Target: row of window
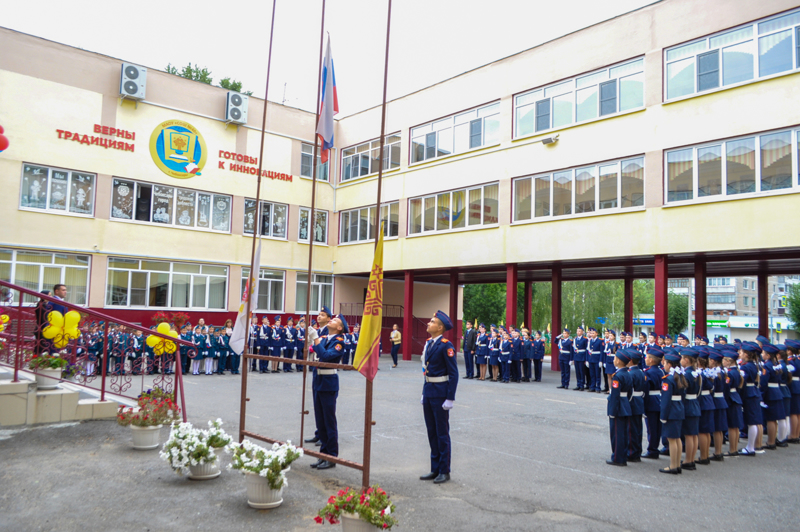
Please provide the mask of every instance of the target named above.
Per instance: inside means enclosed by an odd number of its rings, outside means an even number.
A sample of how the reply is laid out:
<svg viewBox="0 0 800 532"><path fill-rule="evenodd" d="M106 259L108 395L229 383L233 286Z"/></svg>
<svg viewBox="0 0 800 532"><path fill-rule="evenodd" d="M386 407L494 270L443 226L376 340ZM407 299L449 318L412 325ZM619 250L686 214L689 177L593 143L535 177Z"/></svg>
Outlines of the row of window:
<svg viewBox="0 0 800 532"><path fill-rule="evenodd" d="M418 198L409 199L409 231L410 235L496 225L499 221L499 204L498 200L499 186L496 182L487 185L445 192Z"/></svg>
<svg viewBox="0 0 800 532"><path fill-rule="evenodd" d="M228 266L109 257L104 305L109 308L135 308L205 310L227 310ZM5 249L0 249L0 279L34 291L49 290L56 284L67 285L67 302L87 306L90 263L90 256L84 255ZM263 312L282 312L284 308L285 271L261 268L259 272L259 286L256 310ZM311 284L311 309L315 312L323 306L333 307L333 276L314 274ZM307 273L298 273L296 287L296 312L305 312L309 284ZM251 269L243 267L240 297L243 292ZM36 304L39 298L24 295L23 304Z"/></svg>
<svg viewBox="0 0 800 532"><path fill-rule="evenodd" d="M797 175L798 154L800 150L798 131L785 130L695 146L666 152L666 166L665 177L666 203L690 202L698 199L707 198L711 199L786 189L798 188L800 178L794 180L792 175Z"/></svg>
<svg viewBox="0 0 800 532"><path fill-rule="evenodd" d="M345 211L340 212L340 242L344 243L374 240L376 234L375 219L375 206ZM383 224L384 232L384 238L397 237L399 232L399 202L381 205L381 215L380 220Z"/></svg>
<svg viewBox="0 0 800 532"><path fill-rule="evenodd" d="M380 148L380 140L375 140L342 150L342 164L341 181L347 181L354 178L377 174L379 170ZM384 145L383 164L383 171L400 167L400 134L393 134L386 137Z"/></svg>
<svg viewBox="0 0 800 532"><path fill-rule="evenodd" d="M411 162L415 163L464 152L477 148L499 144L499 102L440 119L411 129Z"/></svg>

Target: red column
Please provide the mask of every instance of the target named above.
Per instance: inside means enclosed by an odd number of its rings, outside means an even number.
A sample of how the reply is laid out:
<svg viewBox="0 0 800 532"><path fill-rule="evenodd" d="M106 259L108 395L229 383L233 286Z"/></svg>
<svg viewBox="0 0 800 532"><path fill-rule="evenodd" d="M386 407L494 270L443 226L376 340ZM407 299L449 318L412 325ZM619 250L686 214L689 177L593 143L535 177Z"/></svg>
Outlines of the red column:
<svg viewBox="0 0 800 532"><path fill-rule="evenodd" d="M668 333L668 260L666 255L655 255L655 273L654 277L655 285L655 332L659 335L663 335Z"/></svg>
<svg viewBox="0 0 800 532"><path fill-rule="evenodd" d="M506 316L505 325L519 325L517 322L517 287L518 275L517 264L507 264L507 279Z"/></svg>
<svg viewBox="0 0 800 532"><path fill-rule="evenodd" d="M406 270L404 278L404 316L402 338L402 349L403 360L411 360L412 354L412 347L413 325L414 320L413 311L413 300L414 272L410 270Z"/></svg>
<svg viewBox="0 0 800 532"><path fill-rule="evenodd" d="M759 273L757 278L758 316L759 327L758 328L758 334L769 338L769 306L768 277L766 273Z"/></svg>
<svg viewBox="0 0 800 532"><path fill-rule="evenodd" d="M532 281L525 281L524 286L524 323L527 328L532 329L531 316L532 296L531 292L532 286Z"/></svg>
<svg viewBox="0 0 800 532"><path fill-rule="evenodd" d="M625 331L633 334L633 278L624 278L624 323Z"/></svg>
<svg viewBox="0 0 800 532"><path fill-rule="evenodd" d="M461 331L458 325L460 317L458 314L458 273L455 269L450 272L449 310L448 314L454 326L454 328L449 331L448 339L457 346L459 345L458 339Z"/></svg>
<svg viewBox="0 0 800 532"><path fill-rule="evenodd" d="M707 296L706 287L707 283L706 278L706 262L702 258L695 261L695 309L694 313L695 319L695 336L707 336ZM691 306L691 301L688 302Z"/></svg>
<svg viewBox="0 0 800 532"><path fill-rule="evenodd" d="M562 278L562 270L560 265L557 265L552 268L552 298L551 307L552 311L551 324L551 338L552 342L551 349L551 370L556 371L560 371L560 366L558 360L558 348L557 339L561 331L561 306L562 292L561 288Z"/></svg>

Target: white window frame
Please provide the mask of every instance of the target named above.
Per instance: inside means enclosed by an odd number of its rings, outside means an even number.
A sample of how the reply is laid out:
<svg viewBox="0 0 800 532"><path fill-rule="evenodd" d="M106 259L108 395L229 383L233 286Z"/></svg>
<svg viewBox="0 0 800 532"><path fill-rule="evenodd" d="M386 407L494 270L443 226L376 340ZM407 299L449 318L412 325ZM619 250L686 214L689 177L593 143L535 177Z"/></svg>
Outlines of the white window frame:
<svg viewBox="0 0 800 532"><path fill-rule="evenodd" d="M673 149L664 150L663 206L668 207L744 199L777 195L796 193L800 192L800 175L798 171L798 158L800 135L800 128L796 127L790 128L785 128L734 137ZM792 159L791 174L791 186L786 188L762 191L762 174L761 137L790 132L790 151ZM727 143L753 138L754 142L755 191L728 195L727 190ZM692 199L669 201L669 166L668 157L670 153L682 151L689 149L693 150L692 157L693 184ZM699 170L698 151L708 147L721 146L721 193L698 198Z"/></svg>
<svg viewBox="0 0 800 532"><path fill-rule="evenodd" d="M96 210L96 193L98 178L96 173L74 170L69 170L64 168L34 163L23 162L21 166L20 187L18 202L18 208L23 211L54 214L87 218L94 218ZM28 166L47 169L46 184L44 188L46 207L42 208L22 205L23 191L22 183L26 179L25 170ZM84 213L72 212L70 209L70 199L73 181L73 174L83 174L92 176L93 181L90 199L92 205L92 209L91 213ZM65 210L50 208L51 197L52 177L53 172L62 172L67 174L67 196L65 199Z"/></svg>
<svg viewBox="0 0 800 532"><path fill-rule="evenodd" d="M349 229L349 218L355 214L360 217L360 211L364 209L368 209L368 215L370 220L374 220L374 212L375 206L371 205L339 212L339 241L340 245L358 244L376 241L373 237L361 238L360 229L360 220L357 225L358 237L355 239L349 238L350 234ZM385 222L384 227L384 240L396 239L399 235L399 201L382 203L380 221ZM396 227L397 234L390 234L391 227L390 218L387 218L392 215L392 210L396 211L398 223ZM344 238L346 228L348 231L348 240Z"/></svg>
<svg viewBox="0 0 800 532"><path fill-rule="evenodd" d="M332 274L322 274L312 273L311 292L312 296L310 304L311 304L310 315L317 315L324 304L321 300L322 298L322 286L330 286L330 302L327 306L331 309L334 299L334 278ZM300 280L300 277L304 275L307 276L307 272L298 272L296 280L295 293L296 298L295 307L295 313L305 313L304 304L305 306L305 299L298 296L298 290L300 285L309 285L307 280ZM317 301L315 302L313 296L313 288L318 286ZM322 277L330 277L330 282L318 280Z"/></svg>
<svg viewBox="0 0 800 532"><path fill-rule="evenodd" d="M130 258L121 256L113 256L108 259L108 266L106 270L106 278L104 294L104 308L123 308L169 310L183 310L221 312L227 311L228 292L230 288L230 269L227 265L219 264L210 264ZM150 273L163 274L169 274L169 279L166 298L167 306L150 306L147 302L147 296L150 290ZM125 305L109 304L109 283L112 272L128 272L128 287ZM188 288L190 295L190 307L180 307L172 306L173 279L175 275L187 275L191 277ZM146 273L145 294L145 305L131 305L131 277L133 272ZM225 289L222 308L212 308L208 306L211 287L210 278L225 279ZM206 277L205 288L205 306L194 306L194 282L195 277ZM168 270L150 270L142 269L142 262L156 262L170 265ZM115 268L110 265L112 260L139 262L138 268ZM200 267L200 273L191 273L175 271L175 264ZM225 268L225 274L203 273L203 266Z"/></svg>
<svg viewBox="0 0 800 532"><path fill-rule="evenodd" d="M255 215L256 219L254 223L260 223L259 216L259 211L263 213L263 205L270 205L270 220L269 224L270 230L270 235L259 233L259 237L283 241L288 241L289 211L289 205L286 204L261 200L261 209L256 208ZM275 205L284 207L286 212L286 219L285 223L284 236L273 236L272 232L274 223L273 220L274 212L274 207ZM252 237L257 226L254 224L254 231L247 231L245 224L245 220L243 217L243 235ZM247 202L256 202L256 200L251 198L245 198L245 206L244 217L247 217Z"/></svg>
<svg viewBox="0 0 800 532"><path fill-rule="evenodd" d="M632 212L645 209L646 201L646 175L644 155L635 156L588 165L584 165L567 169L515 178L512 182L512 225L542 222L557 219L566 219L615 214L622 212ZM622 172L623 164L641 159L641 166L645 174L642 180L642 196L640 205L622 206ZM594 201L595 209L590 212L576 213L576 172L588 168L595 168L595 197ZM571 213L554 215L553 210L553 198L554 194L553 175L565 172L571 172ZM616 207L600 209L600 168L617 165L617 182ZM549 178L550 183L549 190L549 197L550 213L545 216L535 216L535 183L538 178ZM531 182L530 211L530 219L517 219L517 208L516 195L518 183L529 178Z"/></svg>
<svg viewBox="0 0 800 532"><path fill-rule="evenodd" d="M61 253L29 249L0 248L0 252L11 252L11 261L0 259L0 264L10 264L8 282L15 283L18 265L33 266L39 266L38 287L34 291L52 290L53 284L44 285L44 268L61 270L58 283L66 285L68 289L67 302L82 306L88 306L89 302L91 261L91 254ZM75 292L66 281L66 268L72 268L78 270L85 270L86 278L86 290L83 296L83 302L75 298ZM18 259L19 253L26 253L50 256L50 262L25 262ZM86 258L86 266L69 264L59 264L54 261L58 256L81 257ZM23 302L23 306L35 306L39 299Z"/></svg>
<svg viewBox="0 0 800 532"><path fill-rule="evenodd" d="M277 270L265 268L260 268L258 281L259 283L259 300L263 294L268 294L268 308L257 307L252 309L253 312L276 312L283 313L285 307L286 285L286 272L282 270ZM272 304L271 290L273 283L280 283L281 287L282 300L280 307L274 307ZM249 266L242 268L242 275L240 291L240 296L243 300L244 291L249 277L250 271ZM268 274L281 274L280 280L271 277L267 277ZM256 299L256 306L260 302ZM266 285L266 292L264 289Z"/></svg>
<svg viewBox="0 0 800 532"><path fill-rule="evenodd" d="M576 124L587 123L636 112L645 108L644 99L646 92L644 74L644 56L639 56L587 73L514 95L513 116L513 139L522 139L570 127ZM642 105L620 111L621 91L621 81L633 75L641 75L642 81ZM577 92L594 86L597 86L597 113L595 117L579 121L577 115L578 107ZM563 96L571 93L572 118L570 122L556 126L553 122L555 113L554 98ZM601 115L600 85L605 84L612 81L616 82L616 103L614 112ZM533 131L529 133L520 133L518 109L532 105L533 119ZM549 99L549 127L537 130L537 115L536 110L537 104ZM618 73L613 70L626 68L632 68ZM582 85L583 80L591 80Z"/></svg>
<svg viewBox="0 0 800 532"><path fill-rule="evenodd" d="M377 171L371 171L371 164L373 153L377 159L380 155L380 137L355 145L341 149L340 183L348 182L373 175L377 175ZM394 133L385 135L383 166L383 171L386 172L400 168L400 162L399 155L396 165L392 164L391 155L392 148L396 147L399 153L401 145L401 134L399 131ZM365 156L370 164L370 171L366 174L355 176L345 177L345 171L347 160L359 160ZM395 136L396 139L389 143ZM362 167L358 165L359 170Z"/></svg>
<svg viewBox="0 0 800 532"><path fill-rule="evenodd" d="M315 245L321 245L328 246L329 220L329 214L327 210L315 209L314 213L315 217L319 215L324 215L325 221L325 233L323 241L314 240ZM303 214L305 213L306 217L309 217L311 208L305 207L300 207L298 223L298 232L297 236L298 242L305 243L309 243L309 238L301 238L300 233ZM309 227L308 231L312 231L312 227ZM312 225L311 220L308 225Z"/></svg>
<svg viewBox="0 0 800 532"><path fill-rule="evenodd" d="M112 180L111 197L109 204L109 221L152 226L225 234L231 234L233 210L233 196L226 194L222 194L180 187L169 184L147 182L118 176L114 176ZM138 195L138 191L141 186L172 188L172 214L170 223L153 222L154 195L151 191L150 204L150 221L136 220L136 199ZM131 219L123 218L114 216L114 189L117 181L133 184L133 201ZM193 224L190 226L178 224L178 195L179 191L194 193L195 198ZM218 199L226 198L229 206L228 221L228 228L224 230L214 229L213 218L214 209ZM199 204L201 195L210 196L208 228L198 226L200 214Z"/></svg>
<svg viewBox="0 0 800 532"><path fill-rule="evenodd" d="M409 165L416 165L425 163L432 160L462 154L500 144L500 133L501 127L499 123L500 109L500 101L496 100L490 103L481 105L410 128L409 133ZM469 128L472 122L480 119L481 141L480 145L461 150L457 150L455 146L456 139L455 128L465 125ZM449 153L438 154L440 133L445 131L451 131L452 149ZM486 118L498 117L498 129L495 140L487 141L486 136ZM423 139L423 151L424 157L420 160L414 160L414 143L419 138ZM427 154L427 144L425 140L429 134L433 134L435 138L434 153L430 158ZM467 118L466 115L475 113L475 118ZM467 137L469 142L471 134L468 129Z"/></svg>
<svg viewBox="0 0 800 532"><path fill-rule="evenodd" d="M800 8L791 11L785 12L760 19L753 22L726 29L707 36L663 49L663 96L664 102L673 102L753 83L786 75L796 72L800 69L798 54L798 42L800 27ZM759 40L784 31L792 31L792 68L781 72L763 76L759 76L760 64ZM724 67L722 57L722 53L724 49L743 44L749 42L753 56L753 77L748 80L724 85ZM693 74L693 92L671 98L668 97L668 66L690 58L694 59ZM697 82L697 68L698 56L715 51L719 51L718 86L707 90L698 91ZM759 26L784 17L796 19L789 25L759 33ZM749 29L751 28L750 35L726 42L712 43L714 39L722 41L724 36ZM696 51L683 55L668 60L669 54L685 47L697 47Z"/></svg>
<svg viewBox="0 0 800 532"><path fill-rule="evenodd" d="M316 177L318 181L325 182L329 182L334 151L334 149L330 150L328 161L325 164L321 163L321 147L317 145L317 173ZM311 170L307 175L303 173L303 159L307 158L309 159L313 158L314 145L309 143L301 143L301 154L300 177L307 179L313 179L313 168L308 164ZM322 172L325 168L324 178Z"/></svg>
<svg viewBox="0 0 800 532"><path fill-rule="evenodd" d="M418 196L408 199L407 209L408 213L407 228L407 237L411 238L434 234L450 233L483 229L499 226L499 214L501 203L501 199L499 195L499 182L492 182L476 186L440 191L422 196ZM452 228L452 214L449 222L450 228L446 229L437 229L437 219L434 213L434 230L425 230L425 200L431 198L434 200L434 212L438 207L438 196L441 194L450 193L450 212L452 212L453 193L464 192L465 196L465 204L464 206L466 219L464 227L458 228ZM485 189L492 186L498 186L498 222L494 223L485 223L484 219L487 214L485 211L486 200L485 193ZM481 223L470 225L469 220L470 192L476 190L481 190ZM413 219L411 215L411 203L415 200L420 200L422 217L421 230L418 232L412 232Z"/></svg>

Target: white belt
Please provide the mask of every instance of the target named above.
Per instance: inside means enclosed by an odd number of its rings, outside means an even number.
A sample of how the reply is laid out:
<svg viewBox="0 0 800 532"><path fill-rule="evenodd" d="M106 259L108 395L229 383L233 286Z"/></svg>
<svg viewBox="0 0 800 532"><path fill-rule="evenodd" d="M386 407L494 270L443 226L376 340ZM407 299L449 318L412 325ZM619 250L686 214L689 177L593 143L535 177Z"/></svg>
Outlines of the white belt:
<svg viewBox="0 0 800 532"><path fill-rule="evenodd" d="M318 375L333 375L337 374L337 370L335 369L318 369L317 371Z"/></svg>
<svg viewBox="0 0 800 532"><path fill-rule="evenodd" d="M487 344L478 344L478 347L486 347Z"/></svg>
<svg viewBox="0 0 800 532"><path fill-rule="evenodd" d="M501 352L502 355L506 355L510 354L510 352Z"/></svg>
<svg viewBox="0 0 800 532"><path fill-rule="evenodd" d="M650 390L649 392L649 396L660 396L661 394L661 390Z"/></svg>
<svg viewBox="0 0 800 532"><path fill-rule="evenodd" d="M444 375L446 376L430 377L426 376L425 378L427 383L440 383L449 381L449 375Z"/></svg>
<svg viewBox="0 0 800 532"><path fill-rule="evenodd" d="M753 383L746 383L745 385L748 387L753 387L756 385Z"/></svg>
<svg viewBox="0 0 800 532"><path fill-rule="evenodd" d="M768 383L768 387L775 388L779 388L780 386L780 384L778 383Z"/></svg>
<svg viewBox="0 0 800 532"><path fill-rule="evenodd" d="M560 353L564 354L568 354L571 352L568 350L560 350Z"/></svg>
<svg viewBox="0 0 800 532"><path fill-rule="evenodd" d="M591 351L591 354L601 354L601 352L599 351Z"/></svg>
<svg viewBox="0 0 800 532"><path fill-rule="evenodd" d="M578 350L576 351L578 352L586 352L586 349L580 349Z"/></svg>
<svg viewBox="0 0 800 532"><path fill-rule="evenodd" d="M679 396L673 395L671 399L673 401L680 401L683 399Z"/></svg>
<svg viewBox="0 0 800 532"><path fill-rule="evenodd" d="M697 397L699 397L703 395L705 391L701 389L699 393L698 392Z"/></svg>
<svg viewBox="0 0 800 532"><path fill-rule="evenodd" d="M632 397L643 397L644 393L643 391L632 391Z"/></svg>
<svg viewBox="0 0 800 532"><path fill-rule="evenodd" d="M738 393L738 390L736 388L732 388L729 390L729 394Z"/></svg>
<svg viewBox="0 0 800 532"><path fill-rule="evenodd" d="M687 400L697 400L700 394L687 394L686 397Z"/></svg>
<svg viewBox="0 0 800 532"><path fill-rule="evenodd" d="M712 395L713 398L718 398L722 396L723 395L719 392L713 392Z"/></svg>

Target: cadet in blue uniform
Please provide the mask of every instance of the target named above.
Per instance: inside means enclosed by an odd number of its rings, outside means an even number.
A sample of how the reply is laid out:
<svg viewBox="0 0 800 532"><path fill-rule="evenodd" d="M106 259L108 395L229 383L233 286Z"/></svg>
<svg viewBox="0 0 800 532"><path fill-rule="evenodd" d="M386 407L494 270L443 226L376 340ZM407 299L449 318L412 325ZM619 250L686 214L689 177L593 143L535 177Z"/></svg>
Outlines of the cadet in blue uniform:
<svg viewBox="0 0 800 532"><path fill-rule="evenodd" d="M618 350L615 355L614 364L616 371L610 375L611 383L611 389L607 404L607 414L609 418L610 436L612 451L611 459L606 461L607 464L617 466L627 466L627 461L629 433L629 422L631 414L631 409L628 394L632 386L632 380L626 366L632 360L626 350Z"/></svg>
<svg viewBox="0 0 800 532"><path fill-rule="evenodd" d="M642 458L656 459L660 457L658 446L661 439L662 429L660 418L661 406L661 389L664 373L660 366L664 353L656 344L646 348L646 366L644 372L646 383L644 399L645 407L645 420L648 436L647 453L643 454Z"/></svg>
<svg viewBox="0 0 800 532"><path fill-rule="evenodd" d="M780 390L783 396L784 419L778 421L777 439L776 444L779 447L788 447L788 439L790 427L791 395L789 387L791 375L788 370L788 362L787 349L785 344L774 344L778 351L778 358L781 369L781 375Z"/></svg>
<svg viewBox="0 0 800 532"><path fill-rule="evenodd" d="M633 347L626 350L631 359L628 365L628 372L631 378L631 389L629 393L629 399L631 407L631 415L629 429L630 438L628 450L628 456L627 460L631 462L640 462L642 454L643 424L643 416L645 412L645 405L644 396L648 386L646 378L639 365L641 353L637 348Z"/></svg>
<svg viewBox="0 0 800 532"><path fill-rule="evenodd" d="M660 416L662 423L662 433L667 440L669 448L670 467L658 471L669 474L679 474L683 471L680 466L681 458L681 434L683 421L685 416L683 398L687 384L681 364L681 357L670 348L664 351L664 370L666 374L662 377L661 392L661 411Z"/></svg>
<svg viewBox="0 0 800 532"><path fill-rule="evenodd" d="M724 395L727 406L727 419L729 448L729 452L723 453L723 456L739 456L738 445L740 429L744 427L742 408L742 396L741 392L743 385L742 375L737 364L738 352L735 347L723 345L723 365L725 369L724 376Z"/></svg>
<svg viewBox="0 0 800 532"><path fill-rule="evenodd" d="M701 411L698 399L702 384L702 375L697 369L697 358L699 353L691 347L682 347L678 350L681 357L681 364L684 369L684 376L687 382L686 393L684 397L684 420L681 431L685 441L685 460L681 465L682 470L696 470L695 462L698 446L699 422Z"/></svg>
<svg viewBox="0 0 800 532"><path fill-rule="evenodd" d="M479 332L476 341L476 354L475 358L478 365L479 372L478 373L478 380L485 381L486 375L487 364L489 356L489 344L490 338L486 331L485 325L482 322L479 326Z"/></svg>
<svg viewBox="0 0 800 532"><path fill-rule="evenodd" d="M582 391L589 387L586 381L588 376L586 370L586 362L588 358L588 347L589 341L584 335L584 328L578 325L576 332L576 336L573 342L573 358L576 377L576 386L573 390Z"/></svg>
<svg viewBox="0 0 800 532"><path fill-rule="evenodd" d="M268 316L262 316L262 323L258 330L258 341L259 355L264 356L273 356L273 350L271 346L271 342L272 330ZM270 365L269 361L263 360L258 360L258 369L259 373L269 373L270 369Z"/></svg>
<svg viewBox="0 0 800 532"><path fill-rule="evenodd" d="M419 478L423 480L432 480L437 484L449 481L451 469L451 442L449 432L449 412L453 407L458 381L458 371L456 353L456 346L443 337L443 333L454 328L450 319L444 312L438 311L428 324L427 331L432 337L426 342L422 356L422 363L425 379L421 399L431 453L430 458L430 473Z"/></svg>
<svg viewBox="0 0 800 532"><path fill-rule="evenodd" d="M490 352L489 363L491 367L491 378L493 382L497 382L500 375L500 344L502 339L497 331L493 329L492 332L492 336L489 344Z"/></svg>
<svg viewBox="0 0 800 532"><path fill-rule="evenodd" d="M510 377L510 372L511 352L513 348L509 333L503 328L502 336L502 340L500 344L500 352L499 359L501 370L501 382L505 383L509 383Z"/></svg>
<svg viewBox="0 0 800 532"><path fill-rule="evenodd" d="M533 370L534 382L541 382L543 361L545 353L545 342L542 338L541 331L536 331L533 342L533 353L532 357L533 363Z"/></svg>
<svg viewBox="0 0 800 532"><path fill-rule="evenodd" d="M522 336L522 349L521 353L522 373L522 382L531 382L531 361L533 353L533 342L527 329L523 329Z"/></svg>
<svg viewBox="0 0 800 532"><path fill-rule="evenodd" d="M260 334L261 328L258 322L258 318L256 314L252 314L251 319L251 323L249 326L249 331L248 344L247 348L250 353L258 355L265 355L266 353L260 352L261 344ZM256 372L258 367L261 362L256 359L252 359L251 362L250 371Z"/></svg>
<svg viewBox="0 0 800 532"><path fill-rule="evenodd" d="M557 342L558 352L558 359L561 371L561 385L556 388L565 389L569 389L570 375L570 364L572 363L574 356L573 343L569 336L570 332L568 328L564 328L562 336Z"/></svg>
<svg viewBox="0 0 800 532"><path fill-rule="evenodd" d="M604 342L604 362L603 366L604 376L604 387L603 392L607 395L609 392L609 385L610 377L616 370L614 363L615 354L620 345L616 341L616 332L612 329L608 329L606 332L606 338Z"/></svg>
<svg viewBox="0 0 800 532"><path fill-rule="evenodd" d="M742 342L740 348L744 363L740 368L744 382L743 395L743 420L747 428L748 445L738 453L742 456L753 457L760 448L763 437L763 418L762 409L760 405L762 397L759 387L761 376L761 370L759 356L761 349L758 344L751 342Z"/></svg>
<svg viewBox="0 0 800 532"><path fill-rule="evenodd" d="M514 328L511 333L512 348L510 360L511 372L511 381L517 383L521 382L522 374L521 370L522 352L522 339L520 335L520 331L518 329Z"/></svg>
<svg viewBox="0 0 800 532"><path fill-rule="evenodd" d="M591 326L588 330L587 355L589 366L589 374L587 386L590 392L601 393L601 387L600 383L601 377L601 371L600 367L604 354L604 343L602 339L598 338L596 329Z"/></svg>
<svg viewBox="0 0 800 532"><path fill-rule="evenodd" d="M715 411L716 409L713 397L714 382L715 372L711 371L709 359L711 350L703 345L694 348L699 352L698 364L702 379L701 386L698 399L701 411L699 423L699 433L698 437L700 454L700 458L695 461L696 464L705 465L710 464L710 447L712 434L715 432Z"/></svg>
<svg viewBox="0 0 800 532"><path fill-rule="evenodd" d="M715 451L713 456L709 457L711 461L723 461L722 447L724 439L724 433L728 431L727 416L728 403L725 399L723 360L724 357L722 349L709 348L709 378L713 380L713 398L715 410L714 411L714 425L713 442Z"/></svg>
<svg viewBox="0 0 800 532"><path fill-rule="evenodd" d="M284 357L293 359L295 358L296 342L295 344L296 336L296 329L294 325L293 317L289 316L287 319L287 324L284 330L284 338L285 344ZM288 366L291 370L293 364L289 363ZM284 364L284 370L287 366L287 364Z"/></svg>
<svg viewBox="0 0 800 532"><path fill-rule="evenodd" d="M789 339L785 341L788 356L787 359L787 370L789 373L789 388L791 396L790 405L790 436L786 442L793 444L800 444L800 357L800 341Z"/></svg>
<svg viewBox="0 0 800 532"><path fill-rule="evenodd" d="M220 334L217 339L218 362L217 369L217 373L220 375L224 375L227 362L230 351L229 342L230 337L220 328Z"/></svg>
<svg viewBox="0 0 800 532"><path fill-rule="evenodd" d="M780 390L782 369L777 359L779 348L766 342L761 345L763 365L760 386L763 400L767 406L764 411L767 428L767 444L765 448L771 450L776 449L778 421L785 419L783 395Z"/></svg>
<svg viewBox="0 0 800 532"><path fill-rule="evenodd" d="M304 360L305 355L304 350L305 345L306 329L305 321L303 317L301 317L298 322L295 332L295 344L296 360ZM303 365L297 364L296 363L295 368L298 372L303 372Z"/></svg>

